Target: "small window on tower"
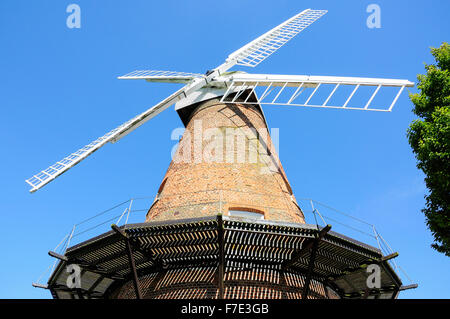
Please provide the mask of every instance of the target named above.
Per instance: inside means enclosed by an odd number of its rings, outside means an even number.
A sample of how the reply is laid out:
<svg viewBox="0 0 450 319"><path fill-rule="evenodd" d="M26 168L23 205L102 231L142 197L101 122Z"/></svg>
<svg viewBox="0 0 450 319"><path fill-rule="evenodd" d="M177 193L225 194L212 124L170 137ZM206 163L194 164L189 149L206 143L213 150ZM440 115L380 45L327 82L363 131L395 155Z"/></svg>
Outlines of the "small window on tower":
<svg viewBox="0 0 450 319"><path fill-rule="evenodd" d="M233 208L233 207L229 209L228 214L229 216L234 217L238 217L250 219L259 220L264 220L264 213L265 212L254 209L244 208Z"/></svg>

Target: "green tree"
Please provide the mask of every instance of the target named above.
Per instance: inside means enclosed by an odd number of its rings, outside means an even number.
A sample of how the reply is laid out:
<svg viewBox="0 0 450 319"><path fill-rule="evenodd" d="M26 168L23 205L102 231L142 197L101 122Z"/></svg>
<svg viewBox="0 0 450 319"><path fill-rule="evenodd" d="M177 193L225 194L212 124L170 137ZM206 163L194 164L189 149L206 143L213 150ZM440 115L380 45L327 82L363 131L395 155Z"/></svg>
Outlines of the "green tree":
<svg viewBox="0 0 450 319"><path fill-rule="evenodd" d="M407 135L412 149L418 162L416 166L424 172L426 185L429 191L425 197L426 201L425 208L421 210L425 215L427 224L434 237L434 242L431 246L438 251L450 257L450 218L449 213L450 191L450 47L449 43L444 43L438 48L430 48L437 64L425 65L427 73L423 75L418 75L418 85L419 93L409 95L414 105L413 113L421 118L411 122Z"/></svg>

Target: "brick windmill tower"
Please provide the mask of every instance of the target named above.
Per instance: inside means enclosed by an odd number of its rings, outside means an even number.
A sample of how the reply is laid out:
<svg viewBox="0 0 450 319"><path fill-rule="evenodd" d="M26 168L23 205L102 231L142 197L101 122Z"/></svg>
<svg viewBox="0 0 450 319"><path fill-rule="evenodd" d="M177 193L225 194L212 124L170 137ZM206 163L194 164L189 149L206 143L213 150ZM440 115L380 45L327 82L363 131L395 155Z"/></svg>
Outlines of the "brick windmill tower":
<svg viewBox="0 0 450 319"><path fill-rule="evenodd" d="M64 255L49 253L60 260L47 285L55 298L355 298L372 297L395 298L402 287L401 281L387 261L395 256L383 256L380 250L329 230L331 226L322 227L306 224L302 210L297 203L272 141L261 105L266 104L383 111L390 111L404 88L414 84L405 80L293 75L249 74L242 72L227 72L234 65L254 67L327 12L308 8L231 54L224 63L203 75L198 74L162 71L135 71L119 79L144 79L150 82L184 83L183 87L156 105L45 170L27 180L33 193L109 142L115 142L173 104L186 128L144 223L113 226L111 231L69 248ZM373 108L370 104L383 87L399 88L388 108ZM68 274L65 267L74 263L82 268L80 286L73 288L66 285ZM362 107L350 106L351 99L361 87L373 87L374 91ZM366 266L375 263L380 269L380 287L368 287ZM351 92L341 104L334 104L333 97L341 87L351 87ZM312 103L322 87L333 87L319 104Z"/></svg>

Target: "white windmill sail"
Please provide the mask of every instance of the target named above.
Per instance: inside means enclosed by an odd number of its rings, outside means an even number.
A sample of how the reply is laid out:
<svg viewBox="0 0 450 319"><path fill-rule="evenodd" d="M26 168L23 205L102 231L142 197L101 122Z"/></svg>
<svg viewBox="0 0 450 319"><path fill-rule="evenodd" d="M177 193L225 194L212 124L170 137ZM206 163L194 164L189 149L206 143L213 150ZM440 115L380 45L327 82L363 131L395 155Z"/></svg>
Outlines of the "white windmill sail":
<svg viewBox="0 0 450 319"><path fill-rule="evenodd" d="M234 102L238 100L243 104L255 104L248 99L259 87L265 87L261 95L257 96L259 104L274 105L287 105L329 108L350 109L376 111L391 111L405 87L412 87L414 83L406 80L375 78L347 77L323 76L288 75L256 74L236 73L229 76L224 76L217 78L217 81L222 82L228 87L220 102ZM380 92L380 90L389 87L399 88L392 100L385 103L381 107L375 108L371 108L371 104L374 99ZM360 107L348 107L349 103L361 87L373 87L373 92ZM338 90L344 86L353 87L344 101L339 105L330 105L329 103ZM332 85L332 91L326 94L321 104L310 104L312 99L324 85ZM306 88L314 88L302 102L296 102L298 98ZM293 88L289 93L284 95L282 100L281 95L286 88Z"/></svg>
<svg viewBox="0 0 450 319"><path fill-rule="evenodd" d="M294 16L246 45L238 50L229 55L227 61L232 60L238 61L236 64L245 66L254 67L264 60L272 54L295 36L313 23L327 12L326 10L317 10L307 9Z"/></svg>
<svg viewBox="0 0 450 319"><path fill-rule="evenodd" d="M184 97L187 86L185 86L154 106L142 113L112 130L103 136L99 138L75 152L66 157L62 160L57 162L46 169L34 175L25 181L32 187L29 192L34 192L47 184L77 164L103 146L108 142L114 142L132 131L167 108L174 103Z"/></svg>
<svg viewBox="0 0 450 319"><path fill-rule="evenodd" d="M130 79L134 80L139 79L143 79L149 82L170 83L187 83L191 81L195 78L202 78L205 76L201 74L183 72L171 71L149 70L138 70L131 72L122 76L118 77L118 79L125 79L129 80Z"/></svg>

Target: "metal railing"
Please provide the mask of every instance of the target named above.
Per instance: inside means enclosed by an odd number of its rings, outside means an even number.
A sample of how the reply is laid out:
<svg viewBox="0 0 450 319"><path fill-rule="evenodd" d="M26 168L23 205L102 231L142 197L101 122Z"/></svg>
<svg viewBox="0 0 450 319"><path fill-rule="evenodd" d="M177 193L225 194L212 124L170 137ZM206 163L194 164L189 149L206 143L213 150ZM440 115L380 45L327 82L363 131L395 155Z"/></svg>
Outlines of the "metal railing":
<svg viewBox="0 0 450 319"><path fill-rule="evenodd" d="M303 212L310 215L310 218L314 220L314 224L324 226L332 223L334 231L344 234L353 238L372 245L378 248L384 256L385 256L395 253L387 242L380 234L376 228L375 225L334 208L328 205L312 199L298 199L301 207L303 207ZM396 271L400 270L396 262L392 259L388 261ZM367 238L370 238L371 242L367 243ZM309 205L310 209L306 209Z"/></svg>

